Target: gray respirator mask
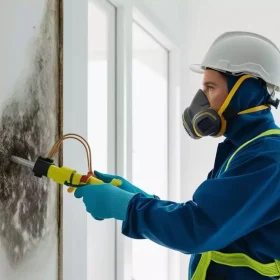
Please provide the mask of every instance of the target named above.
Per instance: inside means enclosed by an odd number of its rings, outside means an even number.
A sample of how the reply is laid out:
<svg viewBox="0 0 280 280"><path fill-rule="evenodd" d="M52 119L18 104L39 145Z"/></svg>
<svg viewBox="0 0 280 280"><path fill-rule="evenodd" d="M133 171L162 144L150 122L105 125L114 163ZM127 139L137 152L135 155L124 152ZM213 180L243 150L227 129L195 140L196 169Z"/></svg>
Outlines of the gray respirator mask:
<svg viewBox="0 0 280 280"><path fill-rule="evenodd" d="M207 136L218 137L223 136L226 130L227 121L234 118L238 115L253 113L259 111L268 109L271 105L277 108L279 104L279 100L272 99L271 95L269 95L262 105L246 109L240 112L237 111L233 108L229 108L229 105L233 97L242 83L249 78L255 78L252 76L247 74L240 77L235 84L229 93L227 97L221 106L218 112L210 107L210 104L204 92L200 89L196 94L192 101L190 106L186 108L182 116L183 125L185 129L191 138L196 139Z"/></svg>
<svg viewBox="0 0 280 280"><path fill-rule="evenodd" d="M199 89L189 107L186 108L182 116L183 124L185 129L191 138L196 139L207 136L218 136L221 131L222 123L221 117L219 115L214 109L210 108L210 104L204 92L200 89Z"/></svg>

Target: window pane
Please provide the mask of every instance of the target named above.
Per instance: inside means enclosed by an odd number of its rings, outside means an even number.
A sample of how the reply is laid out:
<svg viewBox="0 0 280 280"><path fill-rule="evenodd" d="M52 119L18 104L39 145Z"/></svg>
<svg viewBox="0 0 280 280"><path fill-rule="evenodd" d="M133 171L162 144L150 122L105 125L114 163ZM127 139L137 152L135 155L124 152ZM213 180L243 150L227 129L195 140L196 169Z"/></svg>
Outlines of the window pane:
<svg viewBox="0 0 280 280"><path fill-rule="evenodd" d="M114 70L115 64L114 60L115 48L115 8L111 5L102 1L89 0L88 7L88 139L92 152L93 169L103 172L112 172L112 161L114 165L114 152L115 139L110 132L115 130L112 126L115 118L114 113L111 109L112 102L114 106L115 84L115 75ZM88 275L87 279L93 280L95 279L110 280L114 278L115 254L115 228L114 221L110 220L103 221L102 223L96 221L88 214ZM101 243L99 237L102 237ZM106 265L103 263L106 259Z"/></svg>
<svg viewBox="0 0 280 280"><path fill-rule="evenodd" d="M134 22L133 27L133 116L132 124L133 130L133 183L143 189L148 193L157 195L162 199L167 199L168 191L168 83L168 51L164 48L151 36ZM167 280L168 270L168 250L148 240L133 240L133 277L137 280Z"/></svg>

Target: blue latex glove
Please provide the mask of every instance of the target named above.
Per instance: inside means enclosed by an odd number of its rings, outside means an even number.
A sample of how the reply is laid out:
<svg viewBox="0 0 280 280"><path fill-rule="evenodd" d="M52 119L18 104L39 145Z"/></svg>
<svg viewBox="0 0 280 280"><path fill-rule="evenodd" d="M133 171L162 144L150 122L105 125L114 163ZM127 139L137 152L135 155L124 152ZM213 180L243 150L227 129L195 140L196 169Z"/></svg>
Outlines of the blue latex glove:
<svg viewBox="0 0 280 280"><path fill-rule="evenodd" d="M122 185L118 187L121 189L134 194L140 193L149 198L154 198L154 196L149 194L148 194L142 190L132 184L125 179L120 176L116 175L106 174L99 172L95 170L94 173L98 179L102 180L105 183L109 183L114 179L118 179L122 181Z"/></svg>
<svg viewBox="0 0 280 280"><path fill-rule="evenodd" d="M98 219L105 219L114 218L118 220L125 220L128 204L135 194L130 193L108 183L106 184L94 185L90 185L83 187L77 188L74 194L76 198L82 198L87 210L94 218L98 216Z"/></svg>

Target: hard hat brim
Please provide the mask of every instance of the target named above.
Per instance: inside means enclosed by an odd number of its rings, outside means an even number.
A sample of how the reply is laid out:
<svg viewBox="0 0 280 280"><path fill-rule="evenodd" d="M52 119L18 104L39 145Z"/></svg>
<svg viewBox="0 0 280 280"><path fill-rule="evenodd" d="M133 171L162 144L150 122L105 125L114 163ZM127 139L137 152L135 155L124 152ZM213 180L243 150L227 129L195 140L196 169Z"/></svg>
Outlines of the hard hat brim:
<svg viewBox="0 0 280 280"><path fill-rule="evenodd" d="M203 74L205 71L202 67L202 65L200 64L191 64L193 65L189 65L191 66L189 67L191 71L199 74Z"/></svg>

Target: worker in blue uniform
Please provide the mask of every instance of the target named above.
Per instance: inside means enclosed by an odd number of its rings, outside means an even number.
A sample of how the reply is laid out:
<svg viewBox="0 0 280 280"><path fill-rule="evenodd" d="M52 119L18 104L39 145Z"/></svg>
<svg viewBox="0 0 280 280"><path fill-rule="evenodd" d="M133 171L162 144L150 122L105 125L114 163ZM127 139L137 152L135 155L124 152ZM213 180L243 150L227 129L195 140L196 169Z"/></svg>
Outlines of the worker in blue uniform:
<svg viewBox="0 0 280 280"><path fill-rule="evenodd" d="M275 98L275 92L280 90L280 52L272 42L257 34L245 32L227 32L216 39L208 51L201 65L191 66L192 70L203 74L203 88L196 93L191 104L183 113L183 125L190 136L195 139L207 136L218 137L224 135L225 139L218 147L214 166L207 178L196 190L192 200L184 203L162 200L154 194L148 194L121 177L102 173L95 171L95 175L105 183L101 185L86 186L75 190L75 196L83 199L87 211L98 220L113 218L122 221L122 234L134 239L148 239L168 248L192 255L189 268L189 279L194 280L239 280L243 279L250 280L280 279L280 129L275 123L270 107L278 107L279 100ZM117 188L109 183L115 178L122 179L122 185Z"/></svg>

